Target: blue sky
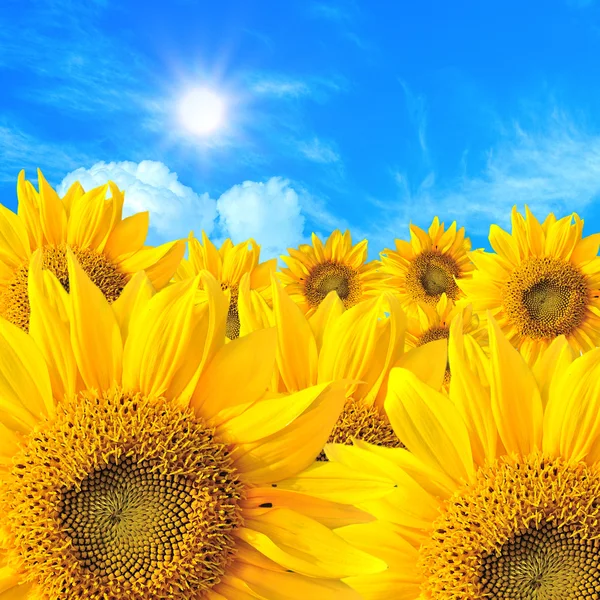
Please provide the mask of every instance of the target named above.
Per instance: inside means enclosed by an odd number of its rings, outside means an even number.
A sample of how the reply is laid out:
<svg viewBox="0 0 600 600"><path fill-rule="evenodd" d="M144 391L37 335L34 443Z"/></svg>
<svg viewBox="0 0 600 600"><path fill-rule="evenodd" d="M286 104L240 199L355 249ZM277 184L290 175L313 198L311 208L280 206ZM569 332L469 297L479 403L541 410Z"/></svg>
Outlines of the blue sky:
<svg viewBox="0 0 600 600"><path fill-rule="evenodd" d="M404 1L229 0L225 1L2 0L0 17L0 187L3 203L16 209L15 178L22 167L33 180L36 166L60 189L77 177L88 187L111 177L126 188L128 211L150 209L153 243L207 229L217 241L230 234L236 242L253 235L270 256L303 241L314 231L327 235L332 229L349 227L356 239L369 238L371 258L398 237L406 238L409 221L425 227L434 215L466 226L475 247L485 246L490 222L507 225L511 205L528 203L542 218L551 209L562 215L575 210L586 219L586 232L600 231L600 77L600 3L592 0ZM195 86L212 88L224 97L228 109L224 127L209 136L192 135L177 120L175 107L184 93Z"/></svg>

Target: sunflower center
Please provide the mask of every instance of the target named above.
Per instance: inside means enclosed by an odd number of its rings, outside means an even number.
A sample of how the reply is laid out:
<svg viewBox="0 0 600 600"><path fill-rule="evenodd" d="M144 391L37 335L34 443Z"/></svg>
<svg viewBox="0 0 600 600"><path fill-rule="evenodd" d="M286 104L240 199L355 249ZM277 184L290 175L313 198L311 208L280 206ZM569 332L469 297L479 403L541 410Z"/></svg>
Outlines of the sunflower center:
<svg viewBox="0 0 600 600"><path fill-rule="evenodd" d="M484 598L535 600L572 600L600 598L600 473L597 468L556 459L548 459L537 453L523 457L503 457L491 465L480 469L475 478L450 498L433 526L431 540L421 548L419 561L424 577L424 592L439 600L470 600Z"/></svg>
<svg viewBox="0 0 600 600"><path fill-rule="evenodd" d="M457 299L459 295L459 290L454 278L460 275L459 267L451 257L434 251L425 251L415 257L409 267L406 277L406 288L413 300L435 305L444 292L452 301Z"/></svg>
<svg viewBox="0 0 600 600"><path fill-rule="evenodd" d="M88 392L61 405L58 416L32 435L17 460L0 502L8 517L12 554L26 580L40 586L50 598L108 600L143 598L197 598L220 581L236 550L232 531L242 523L239 504L244 492L225 445L215 439L214 432L190 412L180 410L163 400L125 395L117 391L100 395Z"/></svg>
<svg viewBox="0 0 600 600"><path fill-rule="evenodd" d="M600 545L597 540L585 540L568 530L557 528L553 523L545 522L536 527L532 526L525 532L508 541L501 549L499 555L493 554L483 559L481 582L485 597L496 598L534 598L538 600L546 600L578 598L592 598L600 592L600 582L598 578L600 563L598 552Z"/></svg>
<svg viewBox="0 0 600 600"><path fill-rule="evenodd" d="M388 418L382 410L374 406L369 406L360 401L349 399L346 403L342 412L332 431L328 442L351 445L354 438L379 446L392 447L404 447L393 430ZM317 458L317 460L327 461L326 454L322 451Z"/></svg>
<svg viewBox="0 0 600 600"><path fill-rule="evenodd" d="M86 248L70 247L80 265L93 282L111 303L119 297L128 280L127 275L119 271L118 267L102 254ZM28 295L28 274L29 264L16 271L12 279L0 292L0 316L27 331L29 324L30 309ZM43 248L43 268L50 270L56 277L68 293L69 289L68 269L66 254L66 245L56 246L47 246Z"/></svg>
<svg viewBox="0 0 600 600"><path fill-rule="evenodd" d="M522 336L536 339L545 338L553 338L559 335L570 335L584 320L588 302L588 292L586 278L576 267L567 262L552 258L530 258L517 267L506 284L503 293L503 302L507 315Z"/></svg>
<svg viewBox="0 0 600 600"><path fill-rule="evenodd" d="M317 307L331 291L335 290L347 309L357 303L360 298L361 290L360 283L357 272L346 265L329 262L320 264L313 268L305 283L305 295L309 303L313 307Z"/></svg>
<svg viewBox="0 0 600 600"><path fill-rule="evenodd" d="M225 283L221 283L221 289L224 290L230 289L230 300L226 324L226 337L231 340L239 338L240 333L240 322L238 310L238 287L234 285L231 286Z"/></svg>

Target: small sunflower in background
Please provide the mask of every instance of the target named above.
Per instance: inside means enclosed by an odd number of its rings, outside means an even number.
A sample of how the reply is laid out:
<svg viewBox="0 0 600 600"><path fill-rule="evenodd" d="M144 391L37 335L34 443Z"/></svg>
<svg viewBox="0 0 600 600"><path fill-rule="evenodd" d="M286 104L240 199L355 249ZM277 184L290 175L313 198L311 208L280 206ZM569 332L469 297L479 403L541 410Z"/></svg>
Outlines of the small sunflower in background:
<svg viewBox="0 0 600 600"><path fill-rule="evenodd" d="M329 436L329 442L351 444L354 437L380 446L397 447L403 445L392 429L383 406L390 369L401 364L438 389L442 386L447 359L446 342L435 343L409 352L404 352L406 320L397 300L391 293L385 293L346 309L335 292L331 292L311 316L304 315L275 278L273 284L273 310L269 309L256 293L251 293L247 285L242 285L240 296L240 313L245 333L274 325L278 333L277 368L270 390L279 393L296 392L330 380L345 380L350 384L346 392L346 402ZM327 460L322 452L319 460Z"/></svg>
<svg viewBox="0 0 600 600"><path fill-rule="evenodd" d="M30 311L27 292L29 263L33 252L41 248L44 268L50 270L68 292L69 284L66 254L69 247L84 270L111 303L117 299L134 273L144 270L155 289L163 288L172 277L185 252L185 243L181 241L170 242L157 247L144 246L149 226L148 212L141 212L122 219L124 196L113 182L85 192L79 184L74 182L62 200L38 171L39 193L20 171L17 183L18 215L0 204L0 316L27 331ZM111 197L106 200L106 193L110 189Z"/></svg>
<svg viewBox="0 0 600 600"><path fill-rule="evenodd" d="M385 406L395 432L404 442L406 449L382 449L358 441L355 446L327 445L329 461L391 479L399 487L382 499L358 505L380 519L376 522L349 526L336 530L344 539L385 560L391 568L377 576L359 576L346 579L366 600L389 598L451 600L600 598L598 559L600 532L600 438L598 381L600 377L600 348L578 357L563 337L556 338L534 371L504 336L492 317L489 323L490 357L466 355L459 317L453 324L449 352L452 375L449 398L428 387L404 368L391 372Z"/></svg>
<svg viewBox="0 0 600 600"><path fill-rule="evenodd" d="M418 348L436 340L448 340L452 321L460 314L462 319L464 332L472 335L477 339L483 341L487 335L487 331L479 326L479 318L473 311L471 305L456 304L443 293L436 306L422 303L417 306L417 318L408 318L406 332L406 348ZM448 366L445 373L444 382L446 386L450 383L450 370Z"/></svg>
<svg viewBox="0 0 600 600"><path fill-rule="evenodd" d="M386 249L381 253L382 271L388 276L387 285L391 287L398 296L402 306L409 316L415 316L419 302L435 307L444 293L453 303L464 296L457 284L457 280L468 279L471 275L473 267L468 254L471 249L471 241L465 237L465 228L458 229L455 222L446 230L444 224L436 216L427 232L414 225L410 225L410 241L395 239L396 250Z"/></svg>
<svg viewBox="0 0 600 600"><path fill-rule="evenodd" d="M234 245L230 239L226 239L218 250L206 235L202 231L202 243L191 233L188 239L188 259L183 259L175 275L175 281L183 281L193 278L203 270L209 271L221 285L221 289L229 293L229 307L226 332L227 339L236 339L240 334L240 323L238 311L238 292L240 281L243 275L248 274L250 288L259 292L265 300L270 301L271 286L270 274L276 270L277 260L273 259L260 263L260 247L253 239Z"/></svg>
<svg viewBox="0 0 600 600"><path fill-rule="evenodd" d="M598 254L600 233L582 238L583 222L575 213L559 220L551 213L541 224L526 206L525 218L514 207L512 213L512 234L495 225L491 225L489 239L495 253L480 252L470 255L476 267L471 280L459 282L460 287L465 291L476 312L484 313L489 310L510 342L519 349L529 362L534 362L557 336L564 335L576 351L585 352L600 344L600 258Z"/></svg>
<svg viewBox="0 0 600 600"><path fill-rule="evenodd" d="M224 344L228 306L216 280L208 272L155 293L146 275L138 272L111 306L67 250L70 294L48 270L43 270L41 249L30 260L29 283L31 309L30 335L0 318L0 596L12 599L89 600L269 598L355 600L358 596L339 578L384 570L386 563L347 544L325 522L348 521L348 513L326 499L366 487L389 491L389 483L333 466L337 478L327 488L306 481L302 492L279 492L277 481L300 475L323 446L345 400L343 383L328 382L276 399L264 394L275 363L276 331L268 328ZM196 295L200 281L208 301L198 305Z"/></svg>
<svg viewBox="0 0 600 600"><path fill-rule="evenodd" d="M335 291L347 309L366 299L378 294L382 288L382 283L387 277L380 272L381 263L376 260L367 263L368 241L364 240L353 246L349 230L343 234L337 229L330 236L324 245L316 234L312 233L312 245L302 244L298 249L288 248L289 256L280 256L288 267L281 269L280 279L287 292L306 314L312 314L331 291Z"/></svg>

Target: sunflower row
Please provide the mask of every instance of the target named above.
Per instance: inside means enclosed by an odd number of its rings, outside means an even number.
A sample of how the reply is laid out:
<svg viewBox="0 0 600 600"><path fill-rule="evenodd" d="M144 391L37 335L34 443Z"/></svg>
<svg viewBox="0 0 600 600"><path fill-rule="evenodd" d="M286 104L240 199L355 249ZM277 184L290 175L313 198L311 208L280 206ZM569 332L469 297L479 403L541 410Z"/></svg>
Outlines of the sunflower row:
<svg viewBox="0 0 600 600"><path fill-rule="evenodd" d="M349 233L334 232L324 243L316 236L282 258L287 267L278 270L276 259L260 262L260 247L253 241L217 247L204 235L153 247L145 245L149 223L147 212L123 218L124 194L112 183L86 192L76 182L61 199L39 172L39 190L19 174L17 214L0 205L0 600L150 599L229 600L367 600L600 599L600 351L599 347L600 233L583 238L583 221L576 215L540 222L527 210L524 216L512 210L512 233L490 226L491 252L473 251L464 230L435 219L427 232L411 224L409 241L399 239L375 261L367 262L367 240L353 244Z"/></svg>

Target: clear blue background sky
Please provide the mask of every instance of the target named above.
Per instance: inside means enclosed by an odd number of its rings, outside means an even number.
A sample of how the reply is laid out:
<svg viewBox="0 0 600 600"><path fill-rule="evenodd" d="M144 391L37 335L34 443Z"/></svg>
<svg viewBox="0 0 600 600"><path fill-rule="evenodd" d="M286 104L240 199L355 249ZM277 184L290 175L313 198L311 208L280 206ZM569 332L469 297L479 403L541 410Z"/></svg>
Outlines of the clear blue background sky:
<svg viewBox="0 0 600 600"><path fill-rule="evenodd" d="M313 230L325 235L337 227L349 227L356 239L369 236L372 258L396 237L406 238L409 221L425 227L434 215L466 226L475 247L484 246L491 221L506 226L511 206L527 203L542 217L552 209L561 215L576 211L586 218L586 232L600 231L600 213L596 199L600 191L600 3L592 0L387 1L233 0L226 1L1 0L0 15L0 189L3 204L16 208L15 178L22 167L34 181L39 166L53 185L62 187L77 177L88 187L112 177L127 190L128 211L150 209L154 243L204 228L216 239L256 237L270 255L305 240ZM194 86L206 86L222 94L227 104L226 126L206 138L189 134L176 119L176 105L184 93Z"/></svg>

